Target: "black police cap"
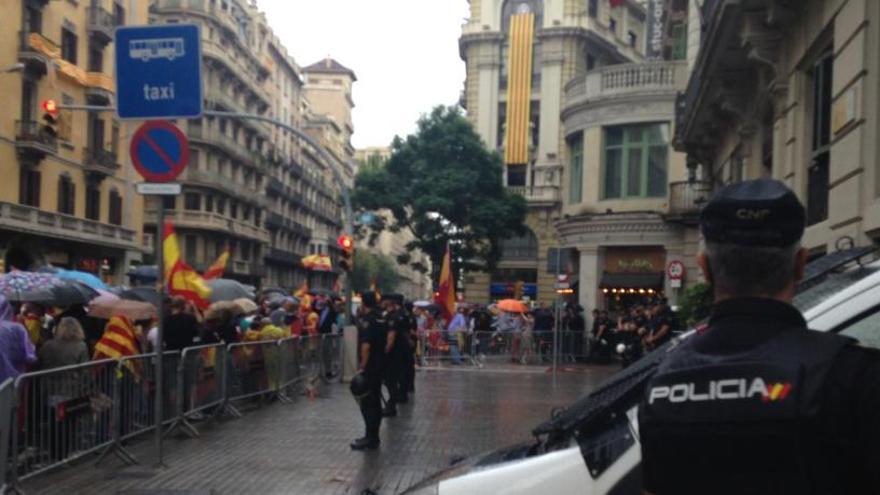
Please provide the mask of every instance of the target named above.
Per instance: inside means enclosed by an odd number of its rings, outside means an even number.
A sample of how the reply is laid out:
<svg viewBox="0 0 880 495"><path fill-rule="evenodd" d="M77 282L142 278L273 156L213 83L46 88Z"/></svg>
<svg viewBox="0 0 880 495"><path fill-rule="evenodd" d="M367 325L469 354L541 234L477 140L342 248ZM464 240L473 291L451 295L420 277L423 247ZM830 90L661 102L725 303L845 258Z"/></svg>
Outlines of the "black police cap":
<svg viewBox="0 0 880 495"><path fill-rule="evenodd" d="M703 236L707 242L760 247L784 247L789 246L800 240L804 232L806 215L804 207L793 192L781 182L769 179L758 179L731 184L718 191L706 205L701 213L700 223Z"/></svg>

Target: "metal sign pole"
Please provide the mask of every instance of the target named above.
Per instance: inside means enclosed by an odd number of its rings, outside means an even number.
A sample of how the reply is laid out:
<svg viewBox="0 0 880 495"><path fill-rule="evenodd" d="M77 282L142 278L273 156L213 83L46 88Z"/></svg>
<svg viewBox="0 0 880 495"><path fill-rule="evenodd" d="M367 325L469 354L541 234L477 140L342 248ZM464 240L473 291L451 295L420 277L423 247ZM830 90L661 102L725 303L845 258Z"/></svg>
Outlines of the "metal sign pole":
<svg viewBox="0 0 880 495"><path fill-rule="evenodd" d="M560 311L560 295L558 291L556 293L554 333L553 344L554 351L553 352L553 377L555 382L557 373L559 350ZM555 280L559 281L561 258L561 248L557 248L556 265L556 275Z"/></svg>
<svg viewBox="0 0 880 495"><path fill-rule="evenodd" d="M155 244L157 267L157 273L158 313L156 357L157 362L156 367L155 381L156 387L154 403L155 407L155 440L156 462L157 466L163 466L163 430L162 426L163 420L163 407L164 389L163 385L164 373L163 359L164 337L164 303L165 287L163 239L165 219L164 202L164 196L156 196L159 202Z"/></svg>

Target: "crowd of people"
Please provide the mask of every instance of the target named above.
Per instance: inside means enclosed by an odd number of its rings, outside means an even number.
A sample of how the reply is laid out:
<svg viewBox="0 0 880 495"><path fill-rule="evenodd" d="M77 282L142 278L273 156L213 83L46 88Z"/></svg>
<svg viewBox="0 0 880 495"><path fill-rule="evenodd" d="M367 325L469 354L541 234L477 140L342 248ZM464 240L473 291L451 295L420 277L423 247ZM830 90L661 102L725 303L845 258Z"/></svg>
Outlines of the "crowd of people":
<svg viewBox="0 0 880 495"><path fill-rule="evenodd" d="M459 304L456 313L449 323L429 307L414 309L417 323L417 361L422 364L436 358L447 360L453 364L462 364L466 358L478 358L503 355L511 362L524 364L551 359L557 314L542 301L529 311L515 312L501 310L493 305L486 306ZM566 304L560 312L558 344L562 360L570 362L609 361L620 343L637 355L657 348L669 339L674 326L674 316L666 300L662 298L647 298L637 303L615 311L593 310L591 317L592 325L589 334L582 306L572 303Z"/></svg>
<svg viewBox="0 0 880 495"><path fill-rule="evenodd" d="M64 308L53 308L31 302L15 303L0 295L0 383L28 371L43 370L85 363L91 360L110 358L114 359L152 352L157 348L157 318L134 320L122 312L106 320L89 316L87 304ZM163 318L165 350L180 350L193 345L274 340L290 336L312 336L340 332L342 327L342 300L337 297L312 296L307 294L299 298L262 298L258 303L250 300L216 303L203 312L179 296L170 298L165 305L167 311Z"/></svg>

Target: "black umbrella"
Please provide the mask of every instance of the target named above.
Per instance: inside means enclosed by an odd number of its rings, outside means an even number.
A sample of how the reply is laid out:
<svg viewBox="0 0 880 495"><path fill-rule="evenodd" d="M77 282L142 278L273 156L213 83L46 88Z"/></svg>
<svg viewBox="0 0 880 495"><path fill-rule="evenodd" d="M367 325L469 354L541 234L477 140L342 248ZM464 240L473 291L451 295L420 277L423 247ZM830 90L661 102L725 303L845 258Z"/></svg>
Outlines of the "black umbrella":
<svg viewBox="0 0 880 495"><path fill-rule="evenodd" d="M146 302L158 307L160 301L159 296L154 287L148 287L137 287L126 290L120 293L120 298L129 300Z"/></svg>
<svg viewBox="0 0 880 495"><path fill-rule="evenodd" d="M139 265L132 268L126 273L133 285L150 284L154 284L158 279L158 269L156 265Z"/></svg>
<svg viewBox="0 0 880 495"><path fill-rule="evenodd" d="M51 299L42 302L56 306L65 307L83 304L87 303L99 295L98 291L81 282L73 281L68 281L50 289L51 295Z"/></svg>
<svg viewBox="0 0 880 495"><path fill-rule="evenodd" d="M229 301L233 301L240 298L255 299L255 289L251 286L243 284L235 280L222 278L207 281L207 285L211 288L210 302Z"/></svg>

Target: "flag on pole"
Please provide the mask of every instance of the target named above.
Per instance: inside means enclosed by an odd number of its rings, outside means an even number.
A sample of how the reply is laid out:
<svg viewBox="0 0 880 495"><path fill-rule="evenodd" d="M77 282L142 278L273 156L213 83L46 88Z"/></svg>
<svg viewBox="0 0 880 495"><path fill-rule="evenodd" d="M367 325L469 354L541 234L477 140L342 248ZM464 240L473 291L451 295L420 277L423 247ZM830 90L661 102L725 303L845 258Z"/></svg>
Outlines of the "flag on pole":
<svg viewBox="0 0 880 495"><path fill-rule="evenodd" d="M438 290L435 296L435 303L441 307L444 319L449 322L455 314L455 303L456 299L455 292L455 281L452 273L451 260L451 252L450 247L447 243L446 251L442 263L438 286Z"/></svg>
<svg viewBox="0 0 880 495"><path fill-rule="evenodd" d="M201 309L206 309L210 304L209 298L211 293L211 289L200 275L181 258L176 235L172 221L166 221L163 235L164 279L170 296L180 296L194 304Z"/></svg>
<svg viewBox="0 0 880 495"><path fill-rule="evenodd" d="M204 272L203 277L206 280L210 280L220 278L222 278L230 256L230 248L227 246L214 263Z"/></svg>

